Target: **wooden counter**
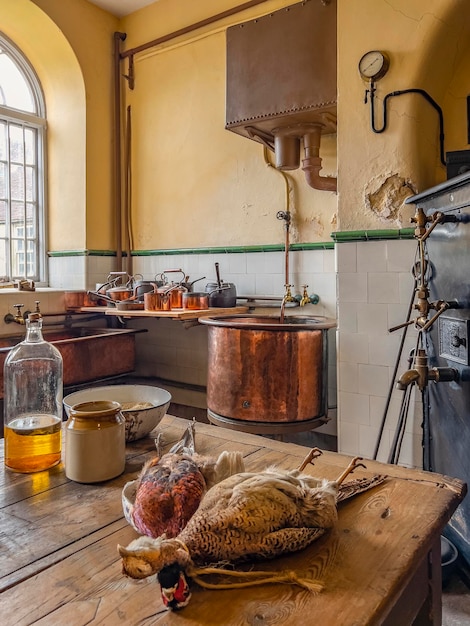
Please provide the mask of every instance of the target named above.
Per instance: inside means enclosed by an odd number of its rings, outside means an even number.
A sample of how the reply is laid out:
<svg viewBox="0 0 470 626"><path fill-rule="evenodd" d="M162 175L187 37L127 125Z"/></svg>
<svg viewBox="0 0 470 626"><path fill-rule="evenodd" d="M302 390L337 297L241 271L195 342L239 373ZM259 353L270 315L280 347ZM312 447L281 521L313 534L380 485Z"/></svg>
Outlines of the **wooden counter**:
<svg viewBox="0 0 470 626"><path fill-rule="evenodd" d="M122 517L121 492L124 483L136 477L144 461L154 454L153 441L148 438L128 445L125 475L103 484L84 485L68 481L61 465L48 471L30 475L18 474L5 469L2 455L0 473L0 585L2 623L16 626L32 624L79 626L87 624L118 625L205 626L209 625L370 626L378 625L441 624L440 533L466 492L466 486L461 481L440 475L367 461L367 469L358 469L354 476L384 472L391 477L381 485L343 504L336 527L305 550L254 566L266 569L291 569L322 581L326 587L318 596L289 584L267 585L243 589L212 591L193 586L193 595L188 606L178 612L169 612L163 607L154 577L139 581L124 578L116 548L118 543L126 545L137 536ZM309 449L303 447L210 425L197 423L196 444L199 452L217 455L224 449L237 449L243 452L247 469L254 471L276 464L287 469L298 467ZM349 457L326 451L306 472L316 476L336 478L349 462ZM158 428L167 447L179 439L188 422L166 415Z"/></svg>
<svg viewBox="0 0 470 626"><path fill-rule="evenodd" d="M206 317L226 315L234 315L248 312L248 306L242 306L227 308L214 308L194 310L188 309L175 309L168 311L125 310L123 311L113 307L102 306L104 307L95 306L97 307L82 307L78 310L85 313L103 313L110 316L117 316L125 318L140 318L144 317L151 318L164 318L178 320L196 320L201 317Z"/></svg>

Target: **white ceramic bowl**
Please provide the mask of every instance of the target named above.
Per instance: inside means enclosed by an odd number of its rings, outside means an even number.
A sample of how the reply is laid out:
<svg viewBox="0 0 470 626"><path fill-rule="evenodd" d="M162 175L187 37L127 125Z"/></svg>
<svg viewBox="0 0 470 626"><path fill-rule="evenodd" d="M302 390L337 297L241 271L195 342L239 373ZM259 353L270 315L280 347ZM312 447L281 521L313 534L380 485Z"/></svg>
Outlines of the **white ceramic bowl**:
<svg viewBox="0 0 470 626"><path fill-rule="evenodd" d="M131 410L121 410L126 421L126 441L134 441L142 438L149 434L159 423L165 414L171 402L171 394L164 389L152 386L133 384L127 385L118 385L100 386L81 390L67 395L63 400L65 412L68 418L72 406L79 403L100 400L109 400L116 401L125 406L129 403L136 405L140 403L151 403L152 406L144 408Z"/></svg>

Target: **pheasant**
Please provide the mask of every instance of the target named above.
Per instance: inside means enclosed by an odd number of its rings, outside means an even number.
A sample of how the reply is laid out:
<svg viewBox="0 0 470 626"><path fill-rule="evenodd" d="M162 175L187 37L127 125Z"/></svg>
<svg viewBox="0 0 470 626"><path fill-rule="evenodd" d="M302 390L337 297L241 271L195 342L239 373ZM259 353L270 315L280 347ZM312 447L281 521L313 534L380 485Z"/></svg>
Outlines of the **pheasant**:
<svg viewBox="0 0 470 626"><path fill-rule="evenodd" d="M230 475L244 470L244 463L240 452L222 452L217 459L210 458L197 454L195 450L195 421L189 423L182 439L173 446L168 453L161 455L160 438L156 439L157 456L144 465L137 479L125 485L122 494L122 501L125 517L138 533L151 537L157 537L164 534L168 537L174 537L181 532L198 507L203 496L210 487Z"/></svg>
<svg viewBox="0 0 470 626"><path fill-rule="evenodd" d="M386 477L379 475L342 484L346 477L360 464L361 457L356 457L336 480L318 479L302 472L306 465L321 452L314 448L298 470L286 471L272 467L260 472L244 472L232 475L214 486L206 493L198 509L181 532L172 539L164 535L153 539L142 537L131 542L128 547L118 546L123 566L123 573L130 577L140 579L156 574L162 588L162 597L166 606L175 609L186 605L191 597L185 574L202 586L210 586L199 577L203 574L222 573L226 575L250 577L248 582L224 586L228 587L288 580L316 592L323 588L318 582L299 579L291 572L285 576L281 573L253 572L243 573L207 566L224 561L232 562L273 558L284 553L301 550L323 535L337 521L337 504L384 481Z"/></svg>

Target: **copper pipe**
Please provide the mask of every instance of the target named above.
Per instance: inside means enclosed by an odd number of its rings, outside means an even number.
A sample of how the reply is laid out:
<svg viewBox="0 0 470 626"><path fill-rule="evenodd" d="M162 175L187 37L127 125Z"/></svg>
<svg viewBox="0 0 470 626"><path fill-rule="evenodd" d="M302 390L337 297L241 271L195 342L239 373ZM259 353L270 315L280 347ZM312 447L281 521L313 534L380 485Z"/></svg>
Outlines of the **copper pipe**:
<svg viewBox="0 0 470 626"><path fill-rule="evenodd" d="M114 35L114 136L114 202L116 254L116 271L122 270L122 237L121 214L122 191L121 187L122 183L121 176L121 91L120 68L120 42L125 40L127 34L120 32L115 32Z"/></svg>
<svg viewBox="0 0 470 626"><path fill-rule="evenodd" d="M181 36L230 16L236 14L254 6L261 4L268 0L251 0L215 15L177 30L146 43L128 50L120 53L120 58L133 57L135 54L159 45L177 37Z"/></svg>
<svg viewBox="0 0 470 626"><path fill-rule="evenodd" d="M304 143L305 159L302 160L302 167L308 184L315 189L325 191L337 191L337 179L334 177L324 177L319 174L322 167L322 160L319 156L320 141L321 135L321 124L311 124L309 129L303 138Z"/></svg>
<svg viewBox="0 0 470 626"><path fill-rule="evenodd" d="M125 191L123 211L123 222L125 225L124 236L126 255L126 270L128 275L132 276L132 232L131 209L132 185L131 150L132 140L131 129L131 109L130 104L127 108L126 129L125 160Z"/></svg>

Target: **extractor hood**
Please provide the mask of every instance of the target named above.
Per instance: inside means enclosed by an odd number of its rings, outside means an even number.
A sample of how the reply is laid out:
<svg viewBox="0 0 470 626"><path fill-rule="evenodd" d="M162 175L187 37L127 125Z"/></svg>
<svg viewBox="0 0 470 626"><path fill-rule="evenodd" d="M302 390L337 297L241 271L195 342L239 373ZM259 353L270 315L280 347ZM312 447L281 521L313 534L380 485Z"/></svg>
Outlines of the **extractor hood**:
<svg viewBox="0 0 470 626"><path fill-rule="evenodd" d="M226 129L264 144L275 152L276 167L283 170L297 169L300 165L300 154L303 146L304 154L302 166L311 187L336 191L336 179L319 175L321 164L319 153L321 135L335 133L337 92L336 85L336 37L337 11L336 0L307 0L253 20L227 28Z"/></svg>

